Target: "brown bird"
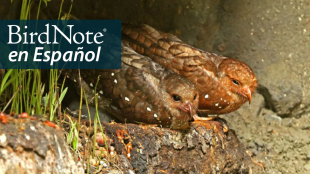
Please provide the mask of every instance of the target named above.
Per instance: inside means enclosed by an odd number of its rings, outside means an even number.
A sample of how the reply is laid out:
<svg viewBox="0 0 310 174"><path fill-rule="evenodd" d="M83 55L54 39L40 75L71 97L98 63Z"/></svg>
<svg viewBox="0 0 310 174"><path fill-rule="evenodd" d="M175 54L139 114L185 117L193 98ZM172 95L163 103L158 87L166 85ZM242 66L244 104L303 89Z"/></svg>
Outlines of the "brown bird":
<svg viewBox="0 0 310 174"><path fill-rule="evenodd" d="M122 69L106 70L80 70L80 75L83 80L82 85L89 96L93 97L96 92L100 95L98 106L102 109L107 111L123 122L140 122L150 124L157 124L164 127L168 127L172 129L187 129L189 126L189 121L195 118L197 121L196 111L198 108L199 95L196 86L189 80L169 70L156 63L149 58L141 55L137 53L128 46L122 45ZM68 77L78 82L78 70L63 70ZM99 84L97 82L99 75Z"/></svg>
<svg viewBox="0 0 310 174"><path fill-rule="evenodd" d="M253 71L249 66L239 60L216 55L193 47L186 44L174 35L168 33L164 33L144 24L139 26L135 26L123 24L122 29L122 40L133 48L137 52L151 58L156 62L173 71L191 80L195 84L196 84L199 91L199 111L209 114L222 114L229 113L238 109L247 101L251 102L252 94L257 86L257 81Z"/></svg>

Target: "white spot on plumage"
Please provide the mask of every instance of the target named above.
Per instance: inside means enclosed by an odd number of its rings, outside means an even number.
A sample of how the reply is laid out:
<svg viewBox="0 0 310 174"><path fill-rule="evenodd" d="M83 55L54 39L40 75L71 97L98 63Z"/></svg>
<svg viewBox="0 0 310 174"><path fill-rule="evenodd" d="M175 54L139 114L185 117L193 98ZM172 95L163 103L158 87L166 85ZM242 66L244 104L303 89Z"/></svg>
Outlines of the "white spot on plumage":
<svg viewBox="0 0 310 174"><path fill-rule="evenodd" d="M103 94L103 93L102 89L99 93L102 94Z"/></svg>
<svg viewBox="0 0 310 174"><path fill-rule="evenodd" d="M209 95L207 94L206 93L205 98L209 98Z"/></svg>
<svg viewBox="0 0 310 174"><path fill-rule="evenodd" d="M215 106L218 106L219 104L220 103L216 103Z"/></svg>
<svg viewBox="0 0 310 174"><path fill-rule="evenodd" d="M90 82L90 86L93 87L93 84L91 83Z"/></svg>
<svg viewBox="0 0 310 174"><path fill-rule="evenodd" d="M226 100L223 101L226 102Z"/></svg>
<svg viewBox="0 0 310 174"><path fill-rule="evenodd" d="M147 111L151 111L151 108L147 107Z"/></svg>
<svg viewBox="0 0 310 174"><path fill-rule="evenodd" d="M157 114L154 114L154 117L157 118Z"/></svg>
<svg viewBox="0 0 310 174"><path fill-rule="evenodd" d="M222 100L222 98L219 99Z"/></svg>
<svg viewBox="0 0 310 174"><path fill-rule="evenodd" d="M117 83L117 80L115 78L114 83L118 84Z"/></svg>
<svg viewBox="0 0 310 174"><path fill-rule="evenodd" d="M114 76L114 73L111 73L111 76Z"/></svg>
<svg viewBox="0 0 310 174"><path fill-rule="evenodd" d="M127 97L125 97L126 102L127 101L129 101L131 100Z"/></svg>

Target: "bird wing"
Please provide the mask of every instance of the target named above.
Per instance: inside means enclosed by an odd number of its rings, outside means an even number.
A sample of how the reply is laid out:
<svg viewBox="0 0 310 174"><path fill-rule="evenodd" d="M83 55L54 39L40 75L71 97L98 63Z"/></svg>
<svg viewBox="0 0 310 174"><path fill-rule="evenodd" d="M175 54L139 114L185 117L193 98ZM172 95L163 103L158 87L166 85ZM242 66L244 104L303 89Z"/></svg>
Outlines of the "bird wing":
<svg viewBox="0 0 310 174"><path fill-rule="evenodd" d="M167 71L164 67L153 61L150 58L137 53L130 47L125 44L122 43L122 63L126 64L124 65L132 66L144 72L143 74L147 75L148 76L153 76L157 78L157 79L162 78L162 75Z"/></svg>
<svg viewBox="0 0 310 174"><path fill-rule="evenodd" d="M88 95L88 100L94 97L96 92L100 97L99 100L99 108L113 115L121 121L126 122L143 122L151 124L159 123L153 116L156 112L159 118L162 101L162 94L159 90L161 83L161 79L171 72L154 62L150 58L138 54L129 47L125 45L122 45L122 69L115 69L107 70L103 69L99 70L80 70L81 82L83 88L87 90L85 95ZM79 70L63 70L62 73L79 84Z"/></svg>
<svg viewBox="0 0 310 174"><path fill-rule="evenodd" d="M210 71L214 71L214 65L211 60L213 56L209 53L203 51L186 44L179 39L175 36L168 33L165 33L158 31L151 27L145 24L140 25L138 27L126 24L122 24L122 41L127 44L139 53L148 56L158 63L180 74L185 74L189 72L197 71L197 68L201 67Z"/></svg>

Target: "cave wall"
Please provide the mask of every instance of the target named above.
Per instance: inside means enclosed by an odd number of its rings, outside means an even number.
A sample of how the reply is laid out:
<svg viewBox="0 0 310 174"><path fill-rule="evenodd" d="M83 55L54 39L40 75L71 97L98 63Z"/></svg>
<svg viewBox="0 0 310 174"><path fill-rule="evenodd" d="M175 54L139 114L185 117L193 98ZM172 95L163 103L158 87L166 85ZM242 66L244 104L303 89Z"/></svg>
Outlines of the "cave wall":
<svg viewBox="0 0 310 174"><path fill-rule="evenodd" d="M266 105L265 107L283 117L297 116L309 112L310 98L310 86L309 73L307 69L310 65L309 56L310 52L309 45L309 37L310 19L307 13L310 9L310 2L304 1L292 1L288 0L278 1L272 1L264 0L260 1L242 0L199 0L195 1L183 0L178 2L161 0L153 1L147 0L117 1L94 1L86 2L82 0L75 0L73 6L71 14L75 15L78 19L120 19L124 22L133 24L146 23L163 31L175 34L187 43L208 51L231 57L240 59L250 65L254 70L260 85L258 92L262 94L265 100ZM51 2L57 4L57 0ZM54 13L58 12L57 7Z"/></svg>
<svg viewBox="0 0 310 174"><path fill-rule="evenodd" d="M74 16L79 19L121 19L123 22L135 24L145 23L163 31L172 33L178 36L187 43L207 51L214 52L222 55L240 59L250 65L254 70L260 85L258 92L263 95L265 102L265 107L271 110L281 117L287 117L298 116L309 113L310 99L310 73L308 69L310 62L309 35L310 37L310 20L308 12L310 11L310 2L301 0L295 1L288 0L276 1L260 0L262 1L240 0L199 0L195 1L187 0L178 1L150 0L135 0L127 1L117 0L111 1L107 0L97 1L74 0L71 13ZM43 3L41 7L40 19L57 19L59 12L61 0L51 0L46 7ZM17 0L13 0L13 4L7 1L0 8L0 15L2 19L18 19L19 15L16 7L21 1ZM62 16L68 12L72 1L64 1ZM35 0L32 6L32 18L35 18L39 0Z"/></svg>

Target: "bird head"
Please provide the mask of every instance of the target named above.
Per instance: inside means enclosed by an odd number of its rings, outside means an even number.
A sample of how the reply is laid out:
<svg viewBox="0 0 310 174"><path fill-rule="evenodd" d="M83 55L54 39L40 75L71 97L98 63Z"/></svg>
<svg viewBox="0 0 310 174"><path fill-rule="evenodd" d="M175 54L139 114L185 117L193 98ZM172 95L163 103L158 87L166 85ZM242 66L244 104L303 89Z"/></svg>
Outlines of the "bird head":
<svg viewBox="0 0 310 174"><path fill-rule="evenodd" d="M188 127L188 120L189 122L192 118L194 114L195 115L198 108L199 95L196 86L189 80L173 73L167 77L166 77L164 82L162 86L166 89L164 89L167 93L167 95L165 95L165 104L170 113L172 117L172 121L171 128L176 129L184 129L184 127Z"/></svg>
<svg viewBox="0 0 310 174"><path fill-rule="evenodd" d="M250 104L251 103L252 95L255 91L255 90L258 85L257 80L253 71L249 66L242 62L236 59L226 58L228 59L223 59L223 60L219 66L219 77L221 78L221 82L226 88L229 96L230 95L234 95L237 99L235 100L240 100L244 103L248 100Z"/></svg>

